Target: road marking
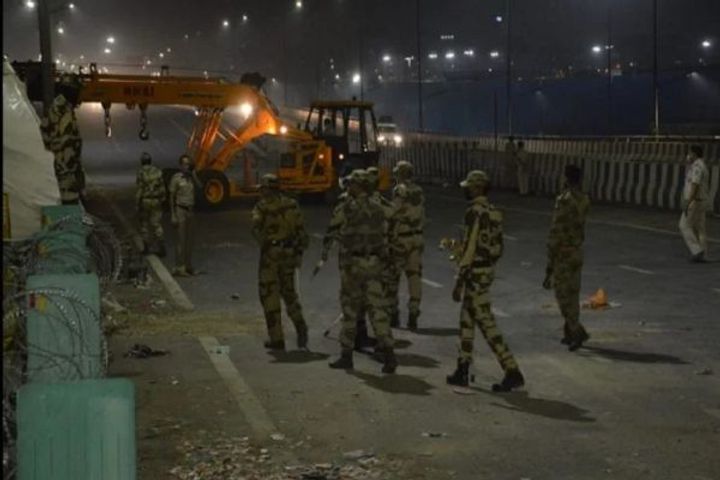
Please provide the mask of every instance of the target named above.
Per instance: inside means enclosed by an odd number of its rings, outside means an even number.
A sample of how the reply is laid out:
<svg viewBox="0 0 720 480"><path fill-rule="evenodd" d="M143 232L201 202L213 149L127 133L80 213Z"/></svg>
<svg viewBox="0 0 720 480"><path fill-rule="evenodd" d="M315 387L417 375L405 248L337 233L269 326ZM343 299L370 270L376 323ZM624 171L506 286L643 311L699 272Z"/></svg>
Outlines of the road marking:
<svg viewBox="0 0 720 480"><path fill-rule="evenodd" d="M682 235L678 231L659 228L640 225L631 223L607 221L588 219L587 223L598 225L626 228L655 233L673 236L677 237ZM552 212L513 207L508 207L500 205L500 209L513 212L550 217L554 214ZM455 197L439 194L431 194L432 196L447 200L465 203L465 200ZM707 237L707 241L711 243L720 244L720 239Z"/></svg>
<svg viewBox="0 0 720 480"><path fill-rule="evenodd" d="M187 310L193 310L194 306L180 286L167 269L161 260L155 254L148 254L145 257L159 279L175 303L181 308ZM100 192L100 194L109 205L125 230L132 235L133 239L138 250L142 251L144 246L141 238L122 212L116 204L111 200L104 193Z"/></svg>
<svg viewBox="0 0 720 480"><path fill-rule="evenodd" d="M503 318L510 318L510 315L504 311L498 308L494 307L492 307L492 312L496 317Z"/></svg>
<svg viewBox="0 0 720 480"><path fill-rule="evenodd" d="M225 383L228 389L236 401L245 418L255 433L264 440L274 433L278 431L262 404L242 377L235 366L226 353L216 353L220 344L216 338L211 336L202 336L198 339L216 370Z"/></svg>
<svg viewBox="0 0 720 480"><path fill-rule="evenodd" d="M434 288L443 288L443 285L439 283L435 282L425 278L422 278L422 283Z"/></svg>
<svg viewBox="0 0 720 480"><path fill-rule="evenodd" d="M519 238L510 235L504 234L503 233L503 238L507 240L513 241L517 241L518 239Z"/></svg>
<svg viewBox="0 0 720 480"><path fill-rule="evenodd" d="M627 265L618 265L618 268L625 270L643 274L649 275L653 275L656 274L652 271L635 267Z"/></svg>
<svg viewBox="0 0 720 480"><path fill-rule="evenodd" d="M170 119L169 122L173 124L182 134L188 137L190 136L190 133L185 129L177 122L174 119Z"/></svg>

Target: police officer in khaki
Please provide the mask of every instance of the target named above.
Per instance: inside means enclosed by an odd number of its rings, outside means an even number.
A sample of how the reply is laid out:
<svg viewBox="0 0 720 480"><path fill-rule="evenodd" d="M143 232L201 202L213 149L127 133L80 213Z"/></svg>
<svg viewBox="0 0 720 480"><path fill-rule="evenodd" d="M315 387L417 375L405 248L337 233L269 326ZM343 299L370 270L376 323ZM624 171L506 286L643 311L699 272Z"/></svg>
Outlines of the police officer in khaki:
<svg viewBox="0 0 720 480"><path fill-rule="evenodd" d="M308 337L308 328L303 316L302 309L294 281L296 271L301 266L303 253L308 247L309 239L305 229L303 216L297 201L282 193L277 176L273 174L267 174L262 177L260 185L260 199L255 206L252 213L252 232L260 247L260 257L258 277L259 294L265 316L269 339L265 344L266 348L273 350L285 350L284 335L281 320L281 298L285 305L287 313L294 325L297 333L297 345L299 349L307 349Z"/></svg>
<svg viewBox="0 0 720 480"><path fill-rule="evenodd" d="M177 276L187 276L195 274L191 259L194 231L194 217L195 189L200 187L200 183L193 170L192 161L188 155L182 155L179 160L180 166L180 172L176 173L171 179L169 187L169 200L172 225L176 227L177 234L176 253L176 267L172 273Z"/></svg>
<svg viewBox="0 0 720 480"><path fill-rule="evenodd" d="M163 204L167 194L161 170L152 164L152 159L149 153L143 152L141 156L141 166L137 174L136 205L140 227L140 231L144 244L144 253L156 253L160 256L165 256L166 250L163 238L162 218Z"/></svg>

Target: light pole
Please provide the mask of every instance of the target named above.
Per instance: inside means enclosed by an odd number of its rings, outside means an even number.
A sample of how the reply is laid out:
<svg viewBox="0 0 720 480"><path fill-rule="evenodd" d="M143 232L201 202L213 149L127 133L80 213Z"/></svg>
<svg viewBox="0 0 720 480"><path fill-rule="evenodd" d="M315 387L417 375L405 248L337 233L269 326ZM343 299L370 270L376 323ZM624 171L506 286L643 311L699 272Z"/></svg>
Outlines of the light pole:
<svg viewBox="0 0 720 480"><path fill-rule="evenodd" d="M511 0L506 0L507 43L506 74L506 112L508 136L512 136L512 41L512 32L511 27L512 23L511 10Z"/></svg>
<svg viewBox="0 0 720 480"><path fill-rule="evenodd" d="M613 48L612 39L612 11L611 0L608 0L607 25L607 44L606 48L607 54L607 129L608 135L612 135L612 58L612 52Z"/></svg>
<svg viewBox="0 0 720 480"><path fill-rule="evenodd" d="M654 108L654 132L655 136L660 136L660 114L659 89L658 66L658 22L659 18L658 9L658 0L653 0L653 86Z"/></svg>
<svg viewBox="0 0 720 480"><path fill-rule="evenodd" d="M416 54L417 58L417 80L418 102L418 129L421 134L424 130L423 107L422 74L421 36L421 0L416 0L416 44L417 50Z"/></svg>

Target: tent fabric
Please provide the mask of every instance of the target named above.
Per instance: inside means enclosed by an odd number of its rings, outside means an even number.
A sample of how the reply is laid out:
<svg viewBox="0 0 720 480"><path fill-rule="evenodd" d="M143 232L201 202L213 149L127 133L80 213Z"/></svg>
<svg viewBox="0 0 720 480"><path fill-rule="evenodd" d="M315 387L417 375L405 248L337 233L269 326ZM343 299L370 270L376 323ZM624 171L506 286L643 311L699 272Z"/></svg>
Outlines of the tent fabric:
<svg viewBox="0 0 720 480"><path fill-rule="evenodd" d="M40 120L26 94L25 85L19 79L6 59L3 59L3 193L8 195L10 218L11 236L13 240L26 238L41 230L41 206L60 204L60 194L54 171L53 154L45 149L40 130Z"/></svg>

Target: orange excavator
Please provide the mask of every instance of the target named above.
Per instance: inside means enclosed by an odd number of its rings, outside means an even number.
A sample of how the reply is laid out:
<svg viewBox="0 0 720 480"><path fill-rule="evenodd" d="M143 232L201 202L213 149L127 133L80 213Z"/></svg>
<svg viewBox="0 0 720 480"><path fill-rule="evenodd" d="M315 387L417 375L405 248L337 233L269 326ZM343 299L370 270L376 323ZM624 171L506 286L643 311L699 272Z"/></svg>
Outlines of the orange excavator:
<svg viewBox="0 0 720 480"><path fill-rule="evenodd" d="M311 104L304 127L296 127L280 118L279 112L262 90L265 79L257 73L243 75L239 83L231 83L222 78L171 76L165 66L159 76L124 75L100 73L92 63L89 72L73 76L79 87L78 102L100 102L105 113L106 136L111 136L111 104L124 104L129 109L140 108L140 138L146 140L149 136L147 125L148 105L181 105L194 107L196 118L187 146L187 152L194 160L195 168L202 185L198 195L200 202L210 206L220 205L229 198L257 195L257 174L252 156L243 154L250 143L264 136L282 138L283 148L276 170L282 189L300 194L323 194L328 202L334 202L339 192L339 179L354 169L375 166L380 168L381 189L388 189L391 178L387 169L379 166L380 148L377 138L377 127L372 103L355 101L318 101ZM229 128L222 116L229 112L236 114L241 122L238 128ZM242 162L242 178L230 178L228 170L238 161Z"/></svg>

